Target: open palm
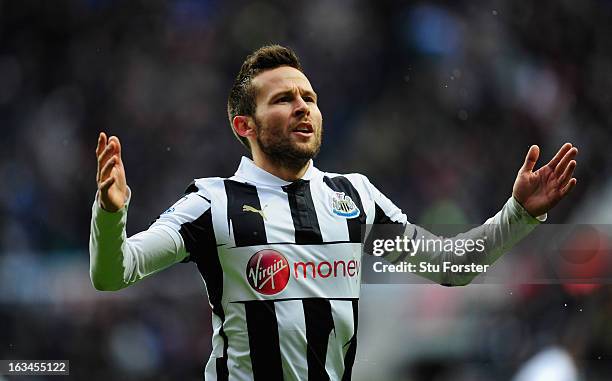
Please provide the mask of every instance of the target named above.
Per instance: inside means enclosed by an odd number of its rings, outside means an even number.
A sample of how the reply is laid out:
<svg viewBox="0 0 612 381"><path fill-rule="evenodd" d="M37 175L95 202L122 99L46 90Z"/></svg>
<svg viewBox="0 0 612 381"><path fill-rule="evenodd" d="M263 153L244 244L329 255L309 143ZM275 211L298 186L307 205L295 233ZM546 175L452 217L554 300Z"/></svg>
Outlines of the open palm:
<svg viewBox="0 0 612 381"><path fill-rule="evenodd" d="M573 147L571 143L566 143L560 149L550 162L546 165L535 171L533 170L538 159L539 155L539 147L535 145L530 147L523 165L519 171L513 187L513 197L533 216L540 216L547 212L573 189L577 182L576 178L572 177L576 164L575 158L578 152L577 148Z"/></svg>
<svg viewBox="0 0 612 381"><path fill-rule="evenodd" d="M122 208L127 200L128 194L125 171L121 157L121 145L119 139L115 136L108 138L104 132L101 132L98 139L98 144L96 150L96 154L98 163L96 179L99 192L99 201L102 208L110 212L114 212Z"/></svg>

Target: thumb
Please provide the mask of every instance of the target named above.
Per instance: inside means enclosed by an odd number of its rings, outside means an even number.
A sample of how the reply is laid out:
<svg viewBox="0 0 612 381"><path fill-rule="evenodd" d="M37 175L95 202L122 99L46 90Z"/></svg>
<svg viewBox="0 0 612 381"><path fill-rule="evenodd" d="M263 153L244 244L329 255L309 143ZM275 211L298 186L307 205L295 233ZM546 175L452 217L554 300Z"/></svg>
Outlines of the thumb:
<svg viewBox="0 0 612 381"><path fill-rule="evenodd" d="M532 145L529 149L529 150L525 158L525 160L523 165L520 171L524 171L531 172L534 168L539 156L540 151L538 146L536 145Z"/></svg>

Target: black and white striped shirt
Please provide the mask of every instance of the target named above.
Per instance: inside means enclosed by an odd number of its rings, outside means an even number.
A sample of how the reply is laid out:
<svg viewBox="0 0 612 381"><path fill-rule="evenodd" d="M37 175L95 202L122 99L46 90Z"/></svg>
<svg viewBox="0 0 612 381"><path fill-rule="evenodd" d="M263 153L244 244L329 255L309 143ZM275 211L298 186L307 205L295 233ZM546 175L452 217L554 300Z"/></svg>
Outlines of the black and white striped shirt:
<svg viewBox="0 0 612 381"><path fill-rule="evenodd" d="M251 160L243 158L236 175L228 179L214 178L198 179L187 189L190 193L154 223L179 231L191 260L197 264L206 283L213 314L213 353L206 369L207 378L222 379L229 374L239 379L273 380L288 379L332 380L350 379L356 351L356 335L360 281L361 225L367 223L377 223L376 219L389 218L405 223L405 216L361 175L353 174L344 176L321 172L311 164L302 179L291 183L282 180L257 167ZM177 218L177 213L184 213L183 218Z"/></svg>
<svg viewBox="0 0 612 381"><path fill-rule="evenodd" d="M361 229L364 224L394 223L408 226L406 216L361 174L341 175L319 171L311 162L303 178L290 184L258 167L249 159L243 158L235 175L230 178L204 178L195 180L187 190L186 195L160 216L147 231L125 238L126 207L119 213L107 213L94 203L90 244L92 259L91 277L109 278L110 289L124 287L174 263L190 261L196 264L205 282L213 315L213 350L205 370L205 378L212 380L350 380L357 348L358 306L361 275ZM505 224L526 219L526 215L512 198L495 218L495 222ZM118 251L124 265L120 275L101 257ZM523 232L511 234L518 239L527 233ZM505 247L510 240L501 236Z"/></svg>

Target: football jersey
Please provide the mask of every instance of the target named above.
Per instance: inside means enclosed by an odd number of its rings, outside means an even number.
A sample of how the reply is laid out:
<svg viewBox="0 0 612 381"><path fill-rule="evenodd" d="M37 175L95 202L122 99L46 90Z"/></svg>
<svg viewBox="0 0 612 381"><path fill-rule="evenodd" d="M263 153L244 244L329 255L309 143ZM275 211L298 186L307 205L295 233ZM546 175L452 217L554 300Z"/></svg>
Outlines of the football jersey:
<svg viewBox="0 0 612 381"><path fill-rule="evenodd" d="M118 213L107 213L94 203L90 243L92 280L108 278L109 289L124 287L177 262L195 262L205 284L212 311L213 349L205 370L205 379L217 380L350 380L357 349L358 305L362 271L361 251L362 227L366 224L397 224L404 230L412 227L403 213L361 174L339 175L318 170L311 161L303 178L289 183L256 166L250 159L243 158L233 178L197 178L188 188L186 194L158 218L146 231L127 238L125 232L127 206ZM497 224L472 234L490 234L493 254L485 259L491 263L505 250L529 232L537 221L529 216L512 197L501 211L487 222ZM121 260L120 271L115 269ZM431 257L432 262L441 258Z"/></svg>
<svg viewBox="0 0 612 381"><path fill-rule="evenodd" d="M390 221L406 224L406 217L363 176L357 174L341 175L322 172L311 164L301 180L286 182L257 167L251 160L243 158L236 175L228 179L216 178L197 179L188 189L188 194L174 205L153 224L180 232L189 260L195 262L204 279L213 313L213 352L206 368L207 379L235 378L240 380L349 379L355 358L361 266L361 225Z"/></svg>

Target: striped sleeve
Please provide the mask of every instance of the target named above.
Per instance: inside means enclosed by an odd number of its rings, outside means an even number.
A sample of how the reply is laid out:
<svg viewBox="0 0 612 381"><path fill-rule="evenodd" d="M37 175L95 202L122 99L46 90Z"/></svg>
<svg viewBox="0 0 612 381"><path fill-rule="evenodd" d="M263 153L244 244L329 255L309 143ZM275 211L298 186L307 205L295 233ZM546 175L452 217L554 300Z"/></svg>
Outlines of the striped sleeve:
<svg viewBox="0 0 612 381"><path fill-rule="evenodd" d="M392 263L397 263L403 261L411 263L427 262L438 266L445 262L461 265L491 265L525 237L540 223L546 220L546 215L534 217L527 212L514 197L510 197L501 210L483 224L464 233L459 234L453 237L444 237L438 236L419 226L409 223L405 214L366 179L374 204L374 213L373 224L397 225L397 228L386 228L376 229L376 233L370 233L365 243L365 253L371 247L374 234L377 239L386 239L407 236L413 244L412 251L394 252L387 253L381 257ZM470 272L463 273L443 272L434 272L430 273L417 273L420 275L442 285L453 286L469 284L480 273ZM425 245L415 246L414 243L419 240L423 242L431 242L446 243L451 240L454 245L433 244L427 247L439 248L456 247L459 242L478 241L484 242L484 251L467 251L460 256L451 251L431 249L424 250Z"/></svg>
<svg viewBox="0 0 612 381"><path fill-rule="evenodd" d="M363 252L369 254L373 253L373 241L376 239L393 239L397 236L403 236L409 225L407 217L401 210L363 175L356 174L350 175L353 182L360 185L362 192L366 195L364 205L368 205L367 209L367 223L363 243ZM383 258L393 263L393 259L400 257L396 253L386 253Z"/></svg>
<svg viewBox="0 0 612 381"><path fill-rule="evenodd" d="M404 225L408 224L407 216L388 198L375 186L369 180L365 175L353 173L346 176L357 189L361 195L362 202L367 214L366 224L393 224Z"/></svg>
<svg viewBox="0 0 612 381"><path fill-rule="evenodd" d="M514 197L510 197L501 210L483 224L468 231L452 237L440 237L416 225L409 226L406 230L407 235L424 242L430 242L441 241L445 243L451 241L453 245L431 245L435 249L419 249L411 256L402 255L401 260L412 262L424 261L437 265L441 265L446 262L456 265L485 265L490 266L538 226L542 222L546 219L545 215L536 218L529 214ZM436 272L434 273L419 273L424 277L446 286L461 286L469 284L480 272ZM445 248L459 247L470 241L482 243L483 249L479 251L475 246L473 250L466 250L460 254ZM395 259L396 263L401 259Z"/></svg>
<svg viewBox="0 0 612 381"><path fill-rule="evenodd" d="M369 185L371 186L375 210L374 213L374 224L396 224L405 225L408 223L406 215L389 199L386 196L370 183Z"/></svg>

